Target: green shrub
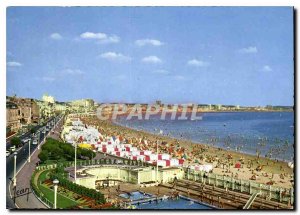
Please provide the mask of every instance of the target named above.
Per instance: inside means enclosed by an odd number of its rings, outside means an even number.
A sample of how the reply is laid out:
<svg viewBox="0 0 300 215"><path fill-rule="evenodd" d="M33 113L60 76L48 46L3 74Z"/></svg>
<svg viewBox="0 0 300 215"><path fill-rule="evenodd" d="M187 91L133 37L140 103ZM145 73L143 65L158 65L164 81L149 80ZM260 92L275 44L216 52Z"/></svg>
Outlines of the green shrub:
<svg viewBox="0 0 300 215"><path fill-rule="evenodd" d="M59 184L69 190L79 194L82 195L95 199L95 201L101 203L101 204L106 202L103 194L93 189L90 189L80 185L74 183L68 180L60 175L51 173L50 175L50 179L52 180L57 179L59 180Z"/></svg>
<svg viewBox="0 0 300 215"><path fill-rule="evenodd" d="M42 161L40 162L44 162L49 159L48 155L48 151L47 150L43 150L39 153L38 158Z"/></svg>
<svg viewBox="0 0 300 215"><path fill-rule="evenodd" d="M21 143L21 139L18 137L13 137L11 140L11 144L14 146L18 147Z"/></svg>

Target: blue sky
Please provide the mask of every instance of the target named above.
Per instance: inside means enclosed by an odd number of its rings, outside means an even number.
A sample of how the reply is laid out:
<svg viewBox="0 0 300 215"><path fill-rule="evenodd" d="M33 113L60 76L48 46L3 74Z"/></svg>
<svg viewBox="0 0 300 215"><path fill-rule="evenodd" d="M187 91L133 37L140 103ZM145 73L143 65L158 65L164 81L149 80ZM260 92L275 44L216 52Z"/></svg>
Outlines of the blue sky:
<svg viewBox="0 0 300 215"><path fill-rule="evenodd" d="M83 98L92 98L99 102L150 102L161 100L166 103L182 103L191 102L209 104L270 105L293 105L293 8L287 7L92 7L9 7L7 13L7 95L17 94L17 96L39 98L46 92L60 101L66 101Z"/></svg>

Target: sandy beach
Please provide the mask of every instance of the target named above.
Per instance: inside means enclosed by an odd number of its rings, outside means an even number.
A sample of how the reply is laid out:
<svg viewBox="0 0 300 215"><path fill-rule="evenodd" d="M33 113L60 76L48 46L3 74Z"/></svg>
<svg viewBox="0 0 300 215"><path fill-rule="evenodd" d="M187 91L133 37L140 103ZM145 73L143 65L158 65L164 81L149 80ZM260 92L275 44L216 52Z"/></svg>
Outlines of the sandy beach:
<svg viewBox="0 0 300 215"><path fill-rule="evenodd" d="M230 176L239 179L248 180L252 180L256 182L272 185L285 188L289 188L293 187L294 176L293 169L289 167L286 162L256 156L233 151L226 150L203 144L195 143L191 141L172 138L167 136L157 135L143 131L139 131L112 123L111 121L105 120L107 121L100 120L94 116L95 117L85 117L80 119L87 125L98 126L99 131L103 134L111 136L118 136L126 140L134 146L144 150L156 151L156 143L159 143L158 147L159 153L167 153L177 158L185 158L184 165L203 164L210 163L214 165L213 173ZM242 164L240 168L235 168L236 163Z"/></svg>

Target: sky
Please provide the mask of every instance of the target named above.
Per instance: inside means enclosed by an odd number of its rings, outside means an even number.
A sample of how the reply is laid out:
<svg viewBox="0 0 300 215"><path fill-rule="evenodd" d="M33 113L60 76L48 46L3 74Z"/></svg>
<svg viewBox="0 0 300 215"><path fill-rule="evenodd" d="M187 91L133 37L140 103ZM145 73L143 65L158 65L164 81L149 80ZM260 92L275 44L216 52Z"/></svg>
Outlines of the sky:
<svg viewBox="0 0 300 215"><path fill-rule="evenodd" d="M246 106L293 105L294 83L293 38L293 7L288 7L7 7L7 66L7 94L40 99L45 92L51 95L58 101L68 101L76 99L91 98L98 102L137 102L150 103L160 100L165 103L229 104Z"/></svg>

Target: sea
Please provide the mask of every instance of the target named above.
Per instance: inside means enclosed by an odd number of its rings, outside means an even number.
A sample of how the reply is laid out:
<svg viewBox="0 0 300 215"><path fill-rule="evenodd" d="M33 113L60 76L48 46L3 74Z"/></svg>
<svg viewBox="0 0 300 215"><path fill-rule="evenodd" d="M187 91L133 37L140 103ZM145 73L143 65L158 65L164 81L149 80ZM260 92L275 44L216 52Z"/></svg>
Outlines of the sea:
<svg viewBox="0 0 300 215"><path fill-rule="evenodd" d="M115 123L137 130L141 130L156 134L163 135L179 139L183 139L216 147L239 152L255 155L259 154L262 157L266 157L273 159L282 160L288 162L294 160L294 112L212 112L197 114L202 119L194 120L188 117L188 120L173 120L167 116L163 121L160 114L152 115L149 120L133 118L129 120L124 116L120 116L116 119Z"/></svg>

